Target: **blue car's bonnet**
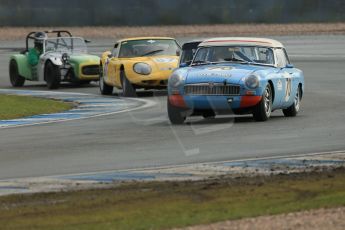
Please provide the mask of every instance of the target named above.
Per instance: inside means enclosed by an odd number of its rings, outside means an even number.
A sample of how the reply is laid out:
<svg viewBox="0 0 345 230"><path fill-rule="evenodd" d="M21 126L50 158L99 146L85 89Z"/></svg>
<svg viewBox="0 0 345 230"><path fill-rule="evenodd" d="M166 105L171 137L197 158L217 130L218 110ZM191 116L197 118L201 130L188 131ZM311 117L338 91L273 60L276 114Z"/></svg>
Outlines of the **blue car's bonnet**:
<svg viewBox="0 0 345 230"><path fill-rule="evenodd" d="M230 83L238 84L242 78L247 76L251 73L262 70L272 69L272 67L267 67L250 65L236 64L218 64L214 65L204 65L191 67L188 69L186 78L185 83L194 83L211 82L209 81L216 82L224 82L225 79L229 84Z"/></svg>

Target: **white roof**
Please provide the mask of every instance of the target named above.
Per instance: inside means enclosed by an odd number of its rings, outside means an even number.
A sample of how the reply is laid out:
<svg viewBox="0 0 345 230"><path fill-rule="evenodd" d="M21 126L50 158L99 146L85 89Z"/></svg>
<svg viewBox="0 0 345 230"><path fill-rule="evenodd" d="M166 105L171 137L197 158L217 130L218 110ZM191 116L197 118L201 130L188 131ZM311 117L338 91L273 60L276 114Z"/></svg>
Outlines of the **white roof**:
<svg viewBox="0 0 345 230"><path fill-rule="evenodd" d="M199 46L227 46L231 45L252 46L261 46L278 48L279 47L284 47L281 42L271 39L264 38L244 37L219 37L217 38L211 38L203 41Z"/></svg>

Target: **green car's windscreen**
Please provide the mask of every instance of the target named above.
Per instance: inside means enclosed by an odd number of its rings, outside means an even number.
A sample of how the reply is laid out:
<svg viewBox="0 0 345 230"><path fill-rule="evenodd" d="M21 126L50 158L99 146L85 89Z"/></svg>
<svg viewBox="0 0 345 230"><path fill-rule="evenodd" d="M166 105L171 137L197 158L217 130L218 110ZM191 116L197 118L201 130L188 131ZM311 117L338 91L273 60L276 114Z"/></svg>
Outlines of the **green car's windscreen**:
<svg viewBox="0 0 345 230"><path fill-rule="evenodd" d="M57 52L66 52L83 53L87 53L87 47L84 40L82 38L68 37L58 37L56 38L50 38L46 39L45 44L45 52L50 52L48 51Z"/></svg>

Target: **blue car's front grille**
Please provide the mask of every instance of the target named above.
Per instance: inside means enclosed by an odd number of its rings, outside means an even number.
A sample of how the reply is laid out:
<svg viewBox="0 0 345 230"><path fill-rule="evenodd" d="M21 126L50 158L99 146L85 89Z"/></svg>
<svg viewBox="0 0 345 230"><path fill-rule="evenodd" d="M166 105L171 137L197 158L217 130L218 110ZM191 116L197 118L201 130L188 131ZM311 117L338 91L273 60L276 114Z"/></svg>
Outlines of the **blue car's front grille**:
<svg viewBox="0 0 345 230"><path fill-rule="evenodd" d="M240 93L240 86L238 85L225 85L222 83L199 83L197 84L188 84L184 86L184 91L186 95L239 95Z"/></svg>

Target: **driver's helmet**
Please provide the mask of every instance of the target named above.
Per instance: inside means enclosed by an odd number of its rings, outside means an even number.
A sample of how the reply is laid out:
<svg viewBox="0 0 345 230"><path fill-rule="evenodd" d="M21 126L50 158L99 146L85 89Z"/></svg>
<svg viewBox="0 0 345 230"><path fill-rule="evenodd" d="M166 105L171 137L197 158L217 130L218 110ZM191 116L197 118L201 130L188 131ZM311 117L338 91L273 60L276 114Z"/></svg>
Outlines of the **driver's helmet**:
<svg viewBox="0 0 345 230"><path fill-rule="evenodd" d="M40 52L43 48L43 45L44 39L48 38L47 37L46 33L42 32L36 32L34 35L35 39L34 43L35 47L36 48L40 50Z"/></svg>
<svg viewBox="0 0 345 230"><path fill-rule="evenodd" d="M266 63L269 64L273 64L274 63L273 58L273 51L271 49L267 49L266 54Z"/></svg>

